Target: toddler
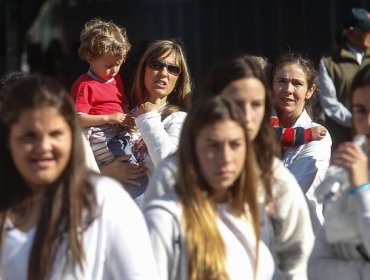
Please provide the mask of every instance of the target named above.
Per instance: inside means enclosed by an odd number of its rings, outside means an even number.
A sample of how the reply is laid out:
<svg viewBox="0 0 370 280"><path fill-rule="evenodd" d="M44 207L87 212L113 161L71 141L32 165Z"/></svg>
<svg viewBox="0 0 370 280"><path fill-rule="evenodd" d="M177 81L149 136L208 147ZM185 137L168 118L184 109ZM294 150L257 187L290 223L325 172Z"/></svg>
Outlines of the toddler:
<svg viewBox="0 0 370 280"><path fill-rule="evenodd" d="M86 136L91 146L98 165L105 165L111 162L114 158L132 154L130 162L137 162L137 158L133 154L131 150L130 139L130 130L134 125L134 118L129 114L128 107L128 102L125 95L123 83L118 73L122 64L124 61L130 48L130 44L127 37L125 28L119 26L110 21L105 21L98 19L93 19L86 23L80 35L80 46L78 51L81 59L86 60L89 64L89 69L87 73L81 75L73 84L71 90L71 94L75 102L76 111L78 112L81 124L85 129Z"/></svg>

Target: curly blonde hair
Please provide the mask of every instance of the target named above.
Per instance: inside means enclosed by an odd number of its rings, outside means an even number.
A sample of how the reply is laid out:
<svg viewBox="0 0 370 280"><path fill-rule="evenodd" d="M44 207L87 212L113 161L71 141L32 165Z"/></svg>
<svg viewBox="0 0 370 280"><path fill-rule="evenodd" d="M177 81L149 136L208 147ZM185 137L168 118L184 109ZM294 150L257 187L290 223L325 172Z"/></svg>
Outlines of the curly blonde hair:
<svg viewBox="0 0 370 280"><path fill-rule="evenodd" d="M98 18L96 18L87 22L81 32L80 37L80 46L78 52L81 59L85 60L89 57L98 57L104 55L113 55L120 58L123 63L131 47L130 43L129 43L125 28L117 25L111 21L104 21Z"/></svg>

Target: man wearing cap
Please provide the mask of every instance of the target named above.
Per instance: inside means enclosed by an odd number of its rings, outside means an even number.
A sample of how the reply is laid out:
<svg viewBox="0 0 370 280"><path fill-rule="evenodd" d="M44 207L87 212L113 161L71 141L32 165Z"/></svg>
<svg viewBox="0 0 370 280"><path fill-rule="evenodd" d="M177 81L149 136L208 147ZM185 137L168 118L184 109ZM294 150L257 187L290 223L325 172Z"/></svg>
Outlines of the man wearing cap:
<svg viewBox="0 0 370 280"><path fill-rule="evenodd" d="M350 87L352 79L358 70L370 62L370 15L367 10L360 8L353 8L349 17L345 22L338 48L321 58L319 66L319 101L325 115L323 124L328 130L331 135L333 142L333 149L340 143L346 141L350 141L352 137L351 124L352 116L350 112Z"/></svg>

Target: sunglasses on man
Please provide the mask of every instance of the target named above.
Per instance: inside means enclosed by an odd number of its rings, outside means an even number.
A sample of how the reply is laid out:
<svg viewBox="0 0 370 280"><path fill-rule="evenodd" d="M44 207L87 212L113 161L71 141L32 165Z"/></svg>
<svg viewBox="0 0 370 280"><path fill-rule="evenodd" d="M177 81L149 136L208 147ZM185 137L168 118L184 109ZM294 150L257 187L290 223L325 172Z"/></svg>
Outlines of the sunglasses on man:
<svg viewBox="0 0 370 280"><path fill-rule="evenodd" d="M157 71L161 71L163 68L167 68L167 71L171 74L175 76L178 76L181 72L181 68L178 66L174 64L166 63L160 60L156 59L152 59L148 61L148 66L152 69Z"/></svg>

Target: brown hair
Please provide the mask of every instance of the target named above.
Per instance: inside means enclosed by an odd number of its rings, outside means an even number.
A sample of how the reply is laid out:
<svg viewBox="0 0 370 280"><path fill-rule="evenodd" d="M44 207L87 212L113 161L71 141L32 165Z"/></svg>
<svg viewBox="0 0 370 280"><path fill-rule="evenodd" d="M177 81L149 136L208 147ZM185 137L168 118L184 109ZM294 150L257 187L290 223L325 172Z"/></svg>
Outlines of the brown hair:
<svg viewBox="0 0 370 280"><path fill-rule="evenodd" d="M87 22L81 32L80 37L80 46L78 51L80 58L86 60L88 56L93 57L99 57L103 55L113 55L119 58L124 61L131 47L127 36L125 28L117 25L111 21L104 21L100 19L96 18Z"/></svg>
<svg viewBox="0 0 370 280"><path fill-rule="evenodd" d="M288 52L290 53L284 53L279 55L274 61L271 67L271 71L270 76L271 88L275 76L278 70L282 68L283 66L292 64L296 64L302 69L305 74L307 83L307 88L310 89L315 86L315 90L311 98L305 101L304 107L311 118L313 118L314 106L316 101L316 97L315 93L318 89L318 71L314 63L309 59L302 56L301 54Z"/></svg>
<svg viewBox="0 0 370 280"><path fill-rule="evenodd" d="M201 173L195 149L197 137L204 127L220 122L230 120L237 123L243 130L246 143L245 166L239 176L229 190L229 199L228 203L231 210L236 216L251 215L253 228L256 235L255 268L256 270L258 259L258 241L260 237L259 216L259 211L257 199L257 180L256 176L254 150L248 138L245 122L245 117L242 111L234 101L228 98L219 96L198 102L190 111L185 121L181 135L178 153L179 167L177 193L182 206L185 225L189 275L189 279L228 279L225 266L226 256L226 248L216 224L215 203L212 198L212 189ZM246 213L246 206L249 211Z"/></svg>
<svg viewBox="0 0 370 280"><path fill-rule="evenodd" d="M145 87L144 81L145 79L145 68L149 60L158 58L166 54L170 55L170 54L174 53L176 58L176 64L181 68L181 72L178 76L178 80L172 93L169 95L167 100L168 104L166 109L162 114L162 119L169 115L171 112L181 110L186 111L190 108L191 98L192 84L189 70L187 64L185 52L181 44L174 40L158 40L151 43L141 58L138 65L133 83L133 89L132 87L131 97L135 105L139 105L147 101L148 97L148 93Z"/></svg>
<svg viewBox="0 0 370 280"><path fill-rule="evenodd" d="M82 269L85 256L81 236L81 229L84 230L93 220L95 216L96 203L94 189L86 180L83 155L80 151L83 149L80 129L73 103L66 89L58 82L52 78L31 75L16 81L4 94L4 101L0 117L0 179L1 183L0 192L0 247L4 241L5 225L10 212L23 213L27 220L27 209L33 205L33 193L22 177L14 164L10 150L8 149L9 133L13 124L17 123L19 117L26 109L36 109L46 107L56 108L72 130L72 148L69 161L65 169L56 181L49 185L43 197L42 211L39 219L28 262L28 279L43 279L48 278L57 252L63 239L64 234L67 233L67 253Z"/></svg>
<svg viewBox="0 0 370 280"><path fill-rule="evenodd" d="M270 115L272 108L272 96L268 86L264 69L262 69L260 60L254 56L243 55L227 59L214 66L207 78L202 96L215 96L220 94L224 88L234 81L245 78L255 78L262 82L266 90L265 107L265 114L258 133L253 143L259 168L262 170L261 175L262 182L266 192L266 203L272 202L272 195L273 161L275 156L280 157L280 150L276 138L276 136L270 124Z"/></svg>

